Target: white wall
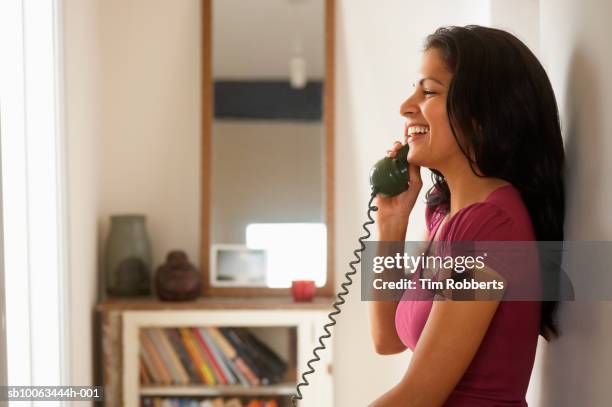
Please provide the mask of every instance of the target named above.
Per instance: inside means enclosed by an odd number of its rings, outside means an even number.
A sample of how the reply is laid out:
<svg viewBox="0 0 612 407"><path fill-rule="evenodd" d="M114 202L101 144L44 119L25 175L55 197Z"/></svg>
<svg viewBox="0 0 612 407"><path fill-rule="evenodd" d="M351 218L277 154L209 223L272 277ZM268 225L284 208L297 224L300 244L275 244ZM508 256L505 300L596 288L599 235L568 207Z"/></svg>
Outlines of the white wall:
<svg viewBox="0 0 612 407"><path fill-rule="evenodd" d="M143 213L147 215L147 226L152 242L155 266L162 263L168 251L176 248L185 250L192 261L199 265L200 193L201 31L201 13L199 0L168 1L164 0L98 0L100 44L96 51L101 75L100 85L99 148L98 154L100 169L98 218L100 222L100 253L107 235L109 215L123 213Z"/></svg>
<svg viewBox="0 0 612 407"><path fill-rule="evenodd" d="M502 0L490 0L490 11L491 15L490 24L491 26L509 31L514 34L529 47L536 56L539 56L539 48L540 44L539 37L539 0L516 0L512 1Z"/></svg>
<svg viewBox="0 0 612 407"><path fill-rule="evenodd" d="M100 127L100 84L97 0L62 0L63 14L65 100L65 124L67 155L69 226L70 310L71 376L70 385L93 385L93 310L97 298L97 250L96 243L99 187L98 174Z"/></svg>
<svg viewBox="0 0 612 407"><path fill-rule="evenodd" d="M567 240L612 240L612 219L608 206L612 199L612 185L607 176L612 172L612 164L609 158L612 153L612 116L605 111L612 103L612 50L609 39L609 17L612 13L612 4L606 1L588 0L577 2L569 0L540 0L540 47L545 67L550 77L558 99L564 133L569 177L567 227ZM560 315L561 339L542 347L541 406L592 406L601 407L611 405L610 380L612 376L612 317L612 303L571 302L563 305Z"/></svg>

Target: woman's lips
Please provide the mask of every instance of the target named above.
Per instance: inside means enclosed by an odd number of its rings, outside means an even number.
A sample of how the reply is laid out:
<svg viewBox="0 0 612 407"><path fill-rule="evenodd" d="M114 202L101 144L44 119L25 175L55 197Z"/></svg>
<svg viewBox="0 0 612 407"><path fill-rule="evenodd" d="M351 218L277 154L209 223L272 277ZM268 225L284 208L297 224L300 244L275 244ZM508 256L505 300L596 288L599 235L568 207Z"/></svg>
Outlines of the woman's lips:
<svg viewBox="0 0 612 407"><path fill-rule="evenodd" d="M414 141L418 140L424 137L424 136L428 136L430 132L430 130L427 126L423 126L421 127L427 127L428 129L429 130L425 133L415 133L409 134L408 131L410 126L406 123L405 122L404 131L404 139L405 143L410 143Z"/></svg>
<svg viewBox="0 0 612 407"><path fill-rule="evenodd" d="M425 132L427 133L414 133L410 135L407 136L407 142L410 143L417 141L429 135L429 132Z"/></svg>

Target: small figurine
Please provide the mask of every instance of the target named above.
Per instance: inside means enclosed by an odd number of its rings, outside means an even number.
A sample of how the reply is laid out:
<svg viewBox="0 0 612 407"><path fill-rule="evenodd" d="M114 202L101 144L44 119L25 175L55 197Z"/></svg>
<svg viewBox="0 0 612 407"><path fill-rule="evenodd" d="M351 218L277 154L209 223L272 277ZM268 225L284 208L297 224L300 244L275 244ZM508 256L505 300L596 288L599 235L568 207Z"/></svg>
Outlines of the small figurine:
<svg viewBox="0 0 612 407"><path fill-rule="evenodd" d="M155 286L158 297L162 300L167 301L190 301L195 299L199 296L201 289L201 276L193 264L190 263L185 252L177 250L174 250L167 254L166 262L157 269L155 280Z"/></svg>

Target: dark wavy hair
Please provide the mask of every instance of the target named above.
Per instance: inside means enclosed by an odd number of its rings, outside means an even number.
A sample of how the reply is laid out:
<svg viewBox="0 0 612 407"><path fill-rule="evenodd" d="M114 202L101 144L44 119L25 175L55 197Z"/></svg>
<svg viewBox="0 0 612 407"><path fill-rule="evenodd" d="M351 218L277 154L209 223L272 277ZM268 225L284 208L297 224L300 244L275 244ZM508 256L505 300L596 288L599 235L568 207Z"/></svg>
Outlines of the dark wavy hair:
<svg viewBox="0 0 612 407"><path fill-rule="evenodd" d="M548 77L540 62L525 44L513 35L503 30L476 25L440 27L425 39L423 52L432 48L438 50L452 74L446 105L450 126L460 148L469 161L472 171L477 175L474 165L487 177L495 177L508 181L518 189L529 212L537 241L564 241L564 218L565 208L564 185L564 149L555 95ZM430 207L450 203L450 192L445 179L439 171L431 169L434 186L426 193L426 204ZM548 340L559 335L555 317L557 301L543 301L540 334ZM457 128L465 138L461 141L457 135Z"/></svg>

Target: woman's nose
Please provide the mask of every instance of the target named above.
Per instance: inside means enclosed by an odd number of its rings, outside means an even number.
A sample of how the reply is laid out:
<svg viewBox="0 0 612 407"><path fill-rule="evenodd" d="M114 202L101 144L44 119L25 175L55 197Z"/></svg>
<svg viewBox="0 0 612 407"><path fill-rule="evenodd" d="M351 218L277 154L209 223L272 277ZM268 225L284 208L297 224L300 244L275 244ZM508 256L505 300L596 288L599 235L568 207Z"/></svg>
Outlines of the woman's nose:
<svg viewBox="0 0 612 407"><path fill-rule="evenodd" d="M400 106L400 115L404 117L408 117L411 115L415 115L413 114L418 113L419 109L418 103L416 103L415 96L415 94L413 94L405 100Z"/></svg>

